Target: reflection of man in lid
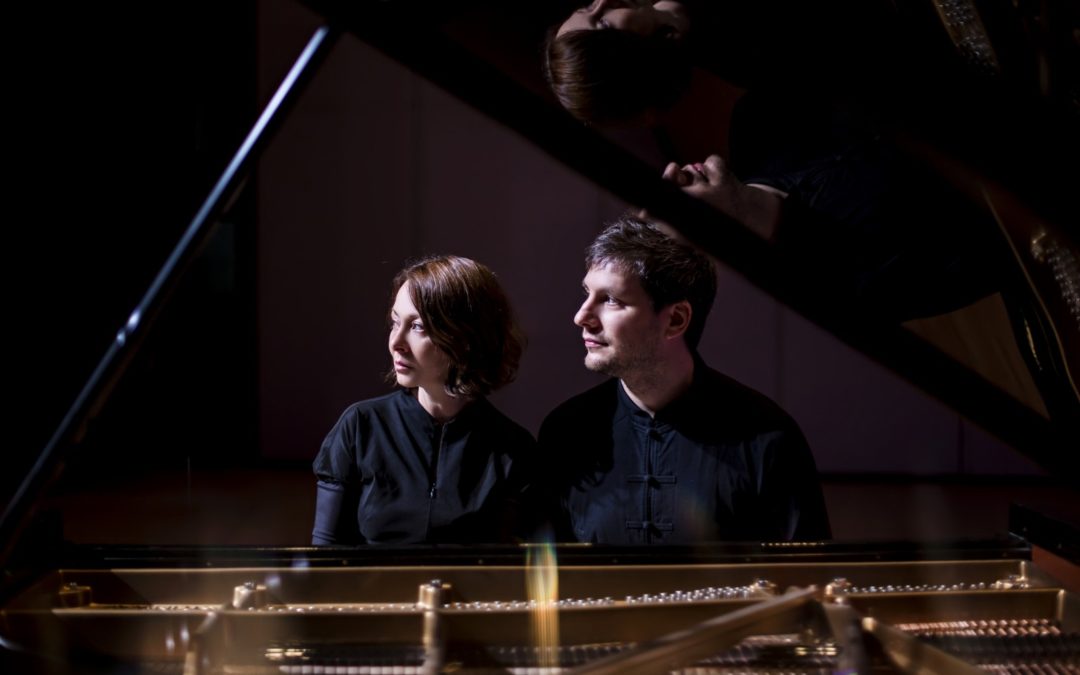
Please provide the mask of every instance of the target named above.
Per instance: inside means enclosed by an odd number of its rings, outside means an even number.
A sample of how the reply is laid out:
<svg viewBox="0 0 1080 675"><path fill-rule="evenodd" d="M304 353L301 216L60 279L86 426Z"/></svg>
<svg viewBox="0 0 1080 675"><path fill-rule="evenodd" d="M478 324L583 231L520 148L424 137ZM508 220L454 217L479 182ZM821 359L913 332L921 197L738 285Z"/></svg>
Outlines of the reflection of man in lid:
<svg viewBox="0 0 1080 675"><path fill-rule="evenodd" d="M715 271L707 257L642 222L628 218L607 228L586 251L585 299L573 321L583 329L587 368L613 376L610 380L562 404L545 419L539 439L550 466L560 474L554 480L574 538L603 544L686 543L714 540L801 540L827 538L830 532L814 460L794 420L766 397L709 368L695 352L716 292Z"/></svg>

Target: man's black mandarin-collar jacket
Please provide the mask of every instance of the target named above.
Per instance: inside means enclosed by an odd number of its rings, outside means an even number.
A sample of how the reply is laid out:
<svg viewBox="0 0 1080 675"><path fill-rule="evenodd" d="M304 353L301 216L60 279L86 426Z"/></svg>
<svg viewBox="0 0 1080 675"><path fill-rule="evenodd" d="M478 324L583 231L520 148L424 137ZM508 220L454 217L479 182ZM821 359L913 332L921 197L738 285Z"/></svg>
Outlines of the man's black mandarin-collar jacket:
<svg viewBox="0 0 1080 675"><path fill-rule="evenodd" d="M830 529L813 457L797 425L784 411L764 396L705 366L699 359L689 391L652 417L636 406L615 378L567 401L550 414L541 427L539 440L548 473L546 483L555 486L555 500L562 508L560 537L604 544L690 544L714 541L775 541L828 539Z"/></svg>

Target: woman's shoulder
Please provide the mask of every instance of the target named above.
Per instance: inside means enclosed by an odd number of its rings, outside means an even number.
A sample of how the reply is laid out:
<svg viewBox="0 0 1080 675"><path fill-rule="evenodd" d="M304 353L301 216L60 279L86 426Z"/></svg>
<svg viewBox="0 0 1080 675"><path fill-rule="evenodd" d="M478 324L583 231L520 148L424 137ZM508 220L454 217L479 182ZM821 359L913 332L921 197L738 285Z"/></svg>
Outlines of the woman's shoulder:
<svg viewBox="0 0 1080 675"><path fill-rule="evenodd" d="M407 391L399 389L383 395L355 402L348 406L340 415L338 424L353 424L362 423L375 419L385 419L390 416L398 416L403 410L407 410L415 399L409 396Z"/></svg>
<svg viewBox="0 0 1080 675"><path fill-rule="evenodd" d="M372 412L394 407L397 403L394 401L399 395L398 390L381 396L366 399L355 402L346 407L342 414L342 417L351 416L362 416Z"/></svg>

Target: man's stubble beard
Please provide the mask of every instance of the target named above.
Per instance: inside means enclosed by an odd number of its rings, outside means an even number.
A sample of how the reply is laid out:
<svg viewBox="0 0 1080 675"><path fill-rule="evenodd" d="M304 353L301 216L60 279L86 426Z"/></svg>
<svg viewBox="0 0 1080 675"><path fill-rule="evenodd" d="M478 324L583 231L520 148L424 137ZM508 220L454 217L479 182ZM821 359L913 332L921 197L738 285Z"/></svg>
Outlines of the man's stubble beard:
<svg viewBox="0 0 1080 675"><path fill-rule="evenodd" d="M631 353L613 354L606 358L589 358L601 355L588 354L585 359L585 366L588 370L624 380L635 381L651 381L655 376L658 365L657 350L654 346L643 346Z"/></svg>

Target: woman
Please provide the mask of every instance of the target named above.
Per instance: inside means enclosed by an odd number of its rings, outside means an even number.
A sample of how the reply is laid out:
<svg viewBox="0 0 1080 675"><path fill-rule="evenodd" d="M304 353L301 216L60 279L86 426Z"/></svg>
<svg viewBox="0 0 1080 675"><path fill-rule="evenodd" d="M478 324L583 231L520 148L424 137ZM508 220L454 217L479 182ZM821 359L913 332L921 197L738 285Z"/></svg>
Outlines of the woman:
<svg viewBox="0 0 1080 675"><path fill-rule="evenodd" d="M504 292L490 269L468 258L446 256L425 258L404 268L394 279L388 348L394 365L390 376L400 388L393 393L351 405L329 432L312 466L318 479L313 545L333 544L507 541L520 532L521 508L535 445L531 434L495 409L484 397L515 378L524 343Z"/></svg>
<svg viewBox="0 0 1080 675"><path fill-rule="evenodd" d="M692 61L684 37L690 26L681 3L666 0L656 3L615 0L596 0L589 5L575 11L561 24L550 31L545 46L544 74L560 104L576 117L588 123L600 125L652 125L651 116L672 106L682 97L689 85Z"/></svg>
<svg viewBox="0 0 1080 675"><path fill-rule="evenodd" d="M779 243L805 259L816 256L829 261L838 285L854 302L890 319L901 320L937 315L972 303L999 288L994 271L1002 261L993 220L939 177L894 145L882 131L879 108L891 86L922 71L907 60L898 69L887 12L874 3L833 0L823 3L672 0L597 0L578 10L552 31L546 50L546 75L560 103L576 117L598 126L641 125L652 127L670 160L663 175L769 241ZM709 97L689 95L694 65L751 88L726 109L702 105ZM728 130L726 142L702 146L702 127ZM695 78L694 87L712 87L705 79Z"/></svg>
<svg viewBox="0 0 1080 675"><path fill-rule="evenodd" d="M863 89L871 82L890 88L903 73L909 79L915 56L906 49L901 65L897 18L891 3L860 0L832 0L810 3L791 0L596 0L572 13L549 32L544 49L544 74L561 105L581 120L601 126L626 125L657 125L688 91L696 65L739 87L776 87L812 90L856 87Z"/></svg>

